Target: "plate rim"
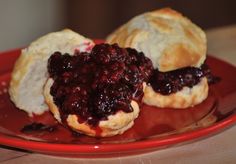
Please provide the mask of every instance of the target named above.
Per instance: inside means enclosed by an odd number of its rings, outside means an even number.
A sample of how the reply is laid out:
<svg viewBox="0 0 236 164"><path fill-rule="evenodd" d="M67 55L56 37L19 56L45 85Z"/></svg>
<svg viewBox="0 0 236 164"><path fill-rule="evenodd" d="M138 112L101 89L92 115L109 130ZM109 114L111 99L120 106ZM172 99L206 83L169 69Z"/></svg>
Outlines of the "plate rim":
<svg viewBox="0 0 236 164"><path fill-rule="evenodd" d="M116 143L86 144L78 144L56 143L51 143L29 140L25 139L14 136L8 135L4 133L0 132L0 143L6 146L14 147L26 150L29 150L39 152L49 152L53 154L61 153L66 154L76 154L85 153L83 154L92 153L112 153L132 151L133 149L138 150L142 150L155 149L159 148L163 146L169 146L180 143L184 143L188 141L191 141L195 139L200 139L204 137L208 137L212 134L217 133L221 130L224 130L232 125L236 122L236 114L232 114L224 119L210 126L179 134L175 134L170 136L158 138L151 138L144 140L137 141L126 143Z"/></svg>

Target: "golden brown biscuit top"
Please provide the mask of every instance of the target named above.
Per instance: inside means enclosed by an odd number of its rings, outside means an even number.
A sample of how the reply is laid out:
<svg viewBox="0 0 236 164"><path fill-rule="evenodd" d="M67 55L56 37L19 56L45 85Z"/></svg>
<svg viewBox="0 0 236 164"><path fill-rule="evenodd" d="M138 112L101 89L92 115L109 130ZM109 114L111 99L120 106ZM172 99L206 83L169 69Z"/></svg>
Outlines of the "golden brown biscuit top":
<svg viewBox="0 0 236 164"><path fill-rule="evenodd" d="M132 47L140 51L142 51L153 61L154 67L164 72L173 70L184 67L189 66L199 67L204 61L206 57L206 38L205 34L198 26L193 23L187 18L180 13L176 11L169 8L165 8L163 9L145 13L135 17L108 36L107 41L109 43L117 43L123 47Z"/></svg>

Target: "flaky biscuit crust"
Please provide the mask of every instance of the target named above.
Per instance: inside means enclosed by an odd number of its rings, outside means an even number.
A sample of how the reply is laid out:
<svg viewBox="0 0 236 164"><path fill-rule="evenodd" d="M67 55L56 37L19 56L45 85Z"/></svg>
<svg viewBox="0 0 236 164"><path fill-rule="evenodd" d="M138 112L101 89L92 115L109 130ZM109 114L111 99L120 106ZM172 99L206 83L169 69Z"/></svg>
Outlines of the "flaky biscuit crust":
<svg viewBox="0 0 236 164"><path fill-rule="evenodd" d="M165 8L163 9L145 13L135 17L125 24L120 27L115 31L108 36L106 41L109 43L118 43L122 47L131 47L136 49L145 53L145 55L151 59L155 68L158 68L160 72L165 72L177 69L188 66L199 67L204 61L206 57L206 38L205 34L198 26L193 23L187 18L181 14L169 8Z"/></svg>

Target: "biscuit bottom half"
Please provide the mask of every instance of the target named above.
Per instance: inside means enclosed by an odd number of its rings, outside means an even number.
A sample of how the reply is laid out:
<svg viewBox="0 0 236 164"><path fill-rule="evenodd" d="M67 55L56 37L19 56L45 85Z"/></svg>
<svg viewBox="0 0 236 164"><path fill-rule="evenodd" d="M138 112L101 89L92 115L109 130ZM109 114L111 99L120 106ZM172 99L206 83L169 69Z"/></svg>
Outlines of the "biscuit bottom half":
<svg viewBox="0 0 236 164"><path fill-rule="evenodd" d="M68 114L66 121L62 121L61 116L59 109L54 102L53 99L52 95L50 93L50 89L53 83L53 79L49 78L46 83L46 84L44 88L44 94L46 102L48 105L50 110L54 116L54 117L58 122L62 124L66 124L65 127L69 127L72 130L89 136L104 137L114 136L115 135L124 133L127 130L133 126L134 122L134 120L138 117L140 109L138 104L136 101L132 100L130 105L133 109L133 112L127 113L121 110L117 111L116 113L111 115L105 120L101 120L97 126L98 127L93 127L86 122L81 122L79 121L80 119L78 115L72 114Z"/></svg>
<svg viewBox="0 0 236 164"><path fill-rule="evenodd" d="M181 90L175 93L173 93L169 95L163 95L154 91L152 87L149 85L147 85L144 91L144 93L143 102L148 105L154 106L162 108L172 108L183 109L194 106L200 103L206 99L208 95L208 91L209 89L207 79L206 77L203 77L198 84L191 88L189 87L185 87Z"/></svg>

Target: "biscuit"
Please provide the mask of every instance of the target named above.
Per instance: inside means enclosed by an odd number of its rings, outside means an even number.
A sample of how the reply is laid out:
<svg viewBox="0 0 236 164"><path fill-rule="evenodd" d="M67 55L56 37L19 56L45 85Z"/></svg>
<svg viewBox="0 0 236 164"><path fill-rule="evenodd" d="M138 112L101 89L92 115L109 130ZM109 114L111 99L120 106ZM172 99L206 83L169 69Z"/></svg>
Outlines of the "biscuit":
<svg viewBox="0 0 236 164"><path fill-rule="evenodd" d="M200 103L207 98L208 94L208 89L209 91L207 79L206 77L203 77L198 84L192 87L193 88L185 87L181 90L175 93L173 93L169 95L163 95L154 91L152 87L149 85L146 86L144 92L143 102L148 105L159 107L163 107L162 108L166 107L179 109L183 109L194 106Z"/></svg>
<svg viewBox="0 0 236 164"><path fill-rule="evenodd" d="M34 114L41 114L49 109L45 102L43 94L43 87L48 77L47 68L47 62L50 55L56 51L59 51L65 53L70 53L74 54L74 51L83 51L88 50L91 45L92 47L94 43L90 40L66 28L65 30L57 32L50 33L38 39L32 43L26 48L22 50L21 54L17 60L14 67L10 83L9 92L11 100L15 103L16 107L25 111L31 116Z"/></svg>
<svg viewBox="0 0 236 164"><path fill-rule="evenodd" d="M193 23L187 18L178 12L169 8L165 8L163 9L157 10L139 15L135 17L120 27L112 33L107 37L106 42L111 43L118 43L122 47L131 47L143 52L144 52L145 56L149 57L152 61L155 69L157 69L162 72L165 72L174 70L188 66L196 67L200 67L205 60L206 56L206 35L198 26Z"/></svg>
<svg viewBox="0 0 236 164"><path fill-rule="evenodd" d="M91 136L107 137L112 136L119 134L121 134L127 130L127 129L131 128L134 123L134 120L138 117L139 111L139 106L137 102L133 100L131 102L132 109L133 107L133 112L129 113L126 113L121 110L116 113L112 115L108 116L107 120L103 120L99 121L98 127L95 129L85 122L81 123L78 121L79 119L77 115L73 114L69 114L66 119L68 127L77 132L85 134ZM62 121L60 113L58 108L54 102L53 99L52 95L50 93L50 89L53 83L53 79L49 78L46 83L46 84L44 88L44 93L45 99L49 107L50 111L51 111L58 122L62 123ZM96 129L100 129L98 134Z"/></svg>

